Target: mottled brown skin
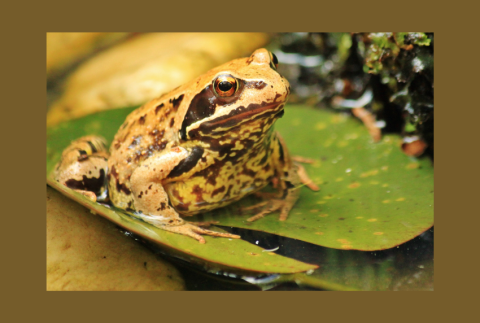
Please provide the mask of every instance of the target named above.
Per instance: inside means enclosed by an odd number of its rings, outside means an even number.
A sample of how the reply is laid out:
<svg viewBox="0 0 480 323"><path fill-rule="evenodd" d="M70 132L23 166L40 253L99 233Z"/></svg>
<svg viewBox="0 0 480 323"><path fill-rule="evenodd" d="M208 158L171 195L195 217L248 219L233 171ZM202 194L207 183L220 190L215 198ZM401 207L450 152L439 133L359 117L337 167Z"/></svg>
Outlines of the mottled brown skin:
<svg viewBox="0 0 480 323"><path fill-rule="evenodd" d="M110 199L115 206L129 211L146 221L162 229L190 236L204 243L204 239L200 234L237 238L238 236L210 231L184 221L179 215L187 216L224 206L261 189L272 182L280 193L264 204L266 209L250 219L255 220L275 210L281 210L280 220L285 220L298 197L301 180L297 173L297 166L290 159L286 146L273 128L274 121L283 114L283 108L290 90L288 81L276 71L276 61L266 49L259 49L247 58L237 59L216 68L165 95L151 101L133 112L128 116L113 140L108 161L108 190Z"/></svg>
<svg viewBox="0 0 480 323"><path fill-rule="evenodd" d="M107 163L109 156L104 139L94 136L85 136L75 141L62 152L62 156L54 171L53 177L62 184L96 201L97 196L106 196L106 185Z"/></svg>

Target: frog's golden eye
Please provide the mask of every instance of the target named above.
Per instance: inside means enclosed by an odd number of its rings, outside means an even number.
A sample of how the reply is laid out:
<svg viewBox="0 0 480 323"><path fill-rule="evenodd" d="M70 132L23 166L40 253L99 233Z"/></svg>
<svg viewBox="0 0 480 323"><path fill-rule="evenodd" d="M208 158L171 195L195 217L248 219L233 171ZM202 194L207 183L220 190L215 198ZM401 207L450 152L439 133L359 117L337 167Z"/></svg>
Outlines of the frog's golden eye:
<svg viewBox="0 0 480 323"><path fill-rule="evenodd" d="M230 75L219 75L214 81L214 89L217 94L222 97L229 97L233 95L236 91L238 87L238 83L236 79L232 76Z"/></svg>
<svg viewBox="0 0 480 323"><path fill-rule="evenodd" d="M270 54L271 61L270 65L272 68L272 69L276 70L278 67L278 60L276 56L276 55L271 52L269 52Z"/></svg>

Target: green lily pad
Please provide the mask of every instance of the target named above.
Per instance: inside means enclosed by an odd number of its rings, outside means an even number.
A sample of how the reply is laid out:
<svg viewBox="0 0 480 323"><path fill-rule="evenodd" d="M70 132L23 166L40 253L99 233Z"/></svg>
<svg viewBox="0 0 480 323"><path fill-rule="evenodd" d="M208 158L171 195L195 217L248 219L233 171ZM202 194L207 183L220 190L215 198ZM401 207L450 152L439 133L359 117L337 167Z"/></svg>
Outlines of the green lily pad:
<svg viewBox="0 0 480 323"><path fill-rule="evenodd" d="M191 218L203 220L217 220L222 225L263 231L337 249L377 250L391 248L415 237L433 225L433 169L428 160L418 160L405 156L399 148L399 137L385 136L380 143L373 143L367 131L360 122L347 116L301 106L289 105L283 119L277 122L276 128L283 136L292 154L317 159L313 165L304 165L310 177L321 187L321 191L314 192L302 186L300 199L285 222L278 221L278 214L272 214L253 223L244 221L253 214L241 214L239 206L252 204L255 198L247 198L233 205ZM47 130L47 171L50 172L65 147L74 139L87 134L100 134L110 141L131 109L108 111L65 123ZM177 250L185 250L197 242L192 239L173 234ZM207 246L212 241L223 243L218 239L207 237ZM203 259L211 259L217 251L211 246L211 255ZM172 235L157 229L159 236ZM135 219L142 226L152 227ZM279 269L269 268L270 272L278 272ZM234 257L236 263L245 261ZM197 249L189 254L195 257ZM238 239L230 244L242 243ZM186 246L179 247L185 241Z"/></svg>
<svg viewBox="0 0 480 323"><path fill-rule="evenodd" d="M277 215L273 214L251 223L245 221L252 214L240 215L237 206L246 202L231 206L229 210L221 209L215 212L221 219L222 225L258 230L305 241L330 248L371 251L391 248L412 239L431 227L433 223L433 168L429 160L407 157L400 149L400 137L387 135L378 143L374 143L363 124L350 116L298 106L289 106L284 117L276 123L276 128L284 137L291 154L316 159L314 164L305 166L310 178L322 188L319 192L314 192L305 187L301 188L301 197L285 222L280 222ZM202 216L203 220L209 220L210 216Z"/></svg>
<svg viewBox="0 0 480 323"><path fill-rule="evenodd" d="M272 273L285 274L303 272L315 269L319 266L305 263L270 252L240 239L230 239L205 236L206 244L201 244L191 238L159 229L116 209L112 209L101 204L93 202L83 196L48 178L47 183L55 189L88 208L94 213L102 216L133 233L162 246L169 254L204 267L207 271L214 272L224 271L241 275L245 274ZM216 232L223 230L215 228Z"/></svg>
<svg viewBox="0 0 480 323"><path fill-rule="evenodd" d="M54 181L51 177L47 176L47 183L52 187L88 208L94 213L102 216L133 233L151 241L166 249L169 254L204 267L207 271L214 272L224 271L241 275L272 273L287 274L303 272L315 269L318 265L313 265L275 254L240 239L230 239L205 236L206 244L201 244L191 238L159 229L123 212L92 201ZM58 161L64 148L68 146L72 140L88 134L102 135L110 142L126 115L133 109L124 109L105 112L66 122L47 130L47 174L50 174L54 166ZM214 228L218 231L222 229Z"/></svg>

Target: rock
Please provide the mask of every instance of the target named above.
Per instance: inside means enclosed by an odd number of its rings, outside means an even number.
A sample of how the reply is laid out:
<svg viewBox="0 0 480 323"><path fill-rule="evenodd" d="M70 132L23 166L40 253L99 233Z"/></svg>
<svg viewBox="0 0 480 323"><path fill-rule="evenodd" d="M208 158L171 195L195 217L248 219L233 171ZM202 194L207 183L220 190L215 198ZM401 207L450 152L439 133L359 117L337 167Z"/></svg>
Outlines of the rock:
<svg viewBox="0 0 480 323"><path fill-rule="evenodd" d="M115 225L102 217L92 214L89 210L47 186L47 290L87 290L92 291L121 290L125 291L142 290L183 290L185 285L183 279L175 268L170 264L152 254L148 249L121 233Z"/></svg>
<svg viewBox="0 0 480 323"><path fill-rule="evenodd" d="M112 33L90 32L48 32L46 36L47 46L47 58L46 62L47 74L48 79L53 79L80 61L96 51L109 46L114 43L127 36L129 33Z"/></svg>
<svg viewBox="0 0 480 323"><path fill-rule="evenodd" d="M64 93L61 98L54 103L47 114L47 126L52 125L62 121L109 109L130 107L143 104L183 84L217 66L236 58L249 56L253 51L265 45L270 37L264 33L151 33L136 36L95 56L81 65L68 79Z"/></svg>

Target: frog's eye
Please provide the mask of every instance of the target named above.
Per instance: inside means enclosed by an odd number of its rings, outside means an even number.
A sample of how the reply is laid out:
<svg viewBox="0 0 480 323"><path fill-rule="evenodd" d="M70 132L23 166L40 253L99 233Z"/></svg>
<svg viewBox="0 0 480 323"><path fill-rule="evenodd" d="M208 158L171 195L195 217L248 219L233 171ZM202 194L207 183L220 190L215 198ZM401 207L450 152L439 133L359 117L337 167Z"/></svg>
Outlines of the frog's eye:
<svg viewBox="0 0 480 323"><path fill-rule="evenodd" d="M278 60L275 54L274 54L270 52L269 51L271 60L270 64L271 68L275 70L278 68Z"/></svg>
<svg viewBox="0 0 480 323"><path fill-rule="evenodd" d="M235 94L236 91L238 87L238 83L237 81L233 76L229 75L219 75L214 81L214 89L217 95L223 97L229 97Z"/></svg>

